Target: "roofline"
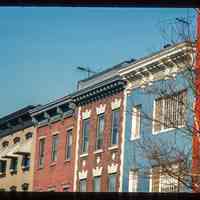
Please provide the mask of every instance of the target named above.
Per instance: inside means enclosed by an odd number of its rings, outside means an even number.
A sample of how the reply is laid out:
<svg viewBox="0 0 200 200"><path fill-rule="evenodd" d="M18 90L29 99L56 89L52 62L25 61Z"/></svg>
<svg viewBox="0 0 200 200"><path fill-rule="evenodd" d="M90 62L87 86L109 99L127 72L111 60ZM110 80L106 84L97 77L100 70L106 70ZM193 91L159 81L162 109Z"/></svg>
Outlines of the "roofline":
<svg viewBox="0 0 200 200"><path fill-rule="evenodd" d="M0 124L6 123L7 122L18 118L26 114L30 114L29 113L30 110L35 108L37 106L31 105L29 105L25 107L16 111L16 112L11 113L1 118L0 119Z"/></svg>
<svg viewBox="0 0 200 200"><path fill-rule="evenodd" d="M68 96L65 96L50 102L44 105L42 105L36 108L29 111L30 115L33 116L37 115L48 110L50 110L54 108L63 104L71 101L71 95L66 95Z"/></svg>
<svg viewBox="0 0 200 200"><path fill-rule="evenodd" d="M130 72L147 65L152 63L156 61L161 59L161 57L165 57L170 54L171 55L173 55L175 51L180 52L184 49L184 50L191 46L188 45L192 45L192 48L194 44L193 42L183 41L185 42L181 42L163 49L160 51L150 54L149 56L143 57L139 59L135 62L132 64L127 66L120 70L119 71L120 76L122 76L129 73Z"/></svg>

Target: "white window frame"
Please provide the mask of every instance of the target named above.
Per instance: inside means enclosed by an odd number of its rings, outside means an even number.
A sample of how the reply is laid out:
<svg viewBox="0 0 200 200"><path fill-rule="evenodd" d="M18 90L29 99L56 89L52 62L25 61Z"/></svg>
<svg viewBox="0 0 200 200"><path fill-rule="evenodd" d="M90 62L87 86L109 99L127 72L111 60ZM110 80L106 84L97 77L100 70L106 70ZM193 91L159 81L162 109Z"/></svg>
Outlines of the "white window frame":
<svg viewBox="0 0 200 200"><path fill-rule="evenodd" d="M131 132L131 140L135 140L140 138L141 124L141 104L137 105L135 105L132 109L132 117ZM139 112L139 118L137 121L137 116L137 112ZM137 127L137 122L138 120L139 122L138 126L139 126L137 130ZM136 133L138 131L137 135Z"/></svg>
<svg viewBox="0 0 200 200"><path fill-rule="evenodd" d="M152 128L152 134L155 135L159 134L160 133L172 131L175 129L176 129L176 127L168 128L164 128L164 124L161 124L161 130L157 131L155 131L154 126L155 126L155 122L156 108L156 100L158 99L155 99L153 105L153 113ZM164 102L162 106L163 112L164 114L165 112L165 104ZM177 128L183 128L186 126L184 125L181 125L177 126ZM176 93L178 93L183 91L185 90L181 90ZM164 117L164 115L162 115L162 118L165 118ZM186 99L187 97L187 92L186 94ZM174 94L170 95L173 96L173 95ZM164 120L164 119L161 119L163 120ZM164 96L163 97L164 99ZM178 102L177 103L178 105Z"/></svg>
<svg viewBox="0 0 200 200"><path fill-rule="evenodd" d="M137 192L138 190L138 170L136 169L134 170L130 170L129 173L129 190L127 191L132 192Z"/></svg>

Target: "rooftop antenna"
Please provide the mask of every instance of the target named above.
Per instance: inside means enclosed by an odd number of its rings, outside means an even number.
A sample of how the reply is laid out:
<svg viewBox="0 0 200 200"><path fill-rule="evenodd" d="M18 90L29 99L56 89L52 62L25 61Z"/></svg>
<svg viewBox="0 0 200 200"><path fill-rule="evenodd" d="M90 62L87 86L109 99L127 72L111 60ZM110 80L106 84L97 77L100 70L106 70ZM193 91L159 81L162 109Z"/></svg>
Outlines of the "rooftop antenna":
<svg viewBox="0 0 200 200"><path fill-rule="evenodd" d="M78 66L77 69L81 71L87 72L88 78L89 78L91 74L95 74L96 72L87 67L86 69L86 67Z"/></svg>

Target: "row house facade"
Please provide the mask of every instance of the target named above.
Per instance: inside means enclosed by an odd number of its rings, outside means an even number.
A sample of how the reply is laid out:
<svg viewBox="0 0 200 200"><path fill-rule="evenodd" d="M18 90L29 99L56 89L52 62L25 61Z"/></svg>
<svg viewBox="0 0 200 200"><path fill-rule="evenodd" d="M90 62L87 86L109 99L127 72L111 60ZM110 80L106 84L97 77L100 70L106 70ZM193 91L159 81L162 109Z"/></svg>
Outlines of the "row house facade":
<svg viewBox="0 0 200 200"><path fill-rule="evenodd" d="M125 119L125 131L123 160L123 186L122 191L127 192L174 192L191 190L190 186L186 187L178 182L178 179L189 185L191 184L191 179L192 145L193 123L194 111L192 111L194 99L194 91L188 76L188 71L192 70L193 64L194 52L195 50L193 44L185 42L168 47L158 52L147 57L143 58L120 70L119 74L127 81L127 86L124 93L126 96ZM185 173L186 179L180 179L176 172L179 168L182 172L181 176ZM187 164L187 169L182 167L181 163Z"/></svg>
<svg viewBox="0 0 200 200"><path fill-rule="evenodd" d="M66 191L70 192L74 191L73 186L75 163L75 153L76 131L76 117L74 108L69 95L60 99L54 101L45 105L39 107L31 111L31 115L33 119L34 123L36 127L36 149L35 154L34 177L33 190L42 192L43 191L54 191L59 192Z"/></svg>
<svg viewBox="0 0 200 200"><path fill-rule="evenodd" d="M126 83L118 76L111 77L115 73L113 71L119 67L117 66L99 75L93 77L82 83L81 88L78 92L72 95L74 103L77 105L77 141L75 175L75 190L82 192L119 192L121 189L121 171L122 167L121 158L122 145L124 130L123 124L124 118L124 95L123 91ZM110 78L102 81L106 76ZM90 82L94 82L91 88ZM111 76L108 76L108 72L112 74Z"/></svg>
<svg viewBox="0 0 200 200"><path fill-rule="evenodd" d="M36 106L28 106L22 109L21 109L14 113L8 115L0 119L0 191L32 191L33 187L33 175L34 157L35 143L34 145L35 137L35 129L33 125L32 120L30 116L29 111Z"/></svg>

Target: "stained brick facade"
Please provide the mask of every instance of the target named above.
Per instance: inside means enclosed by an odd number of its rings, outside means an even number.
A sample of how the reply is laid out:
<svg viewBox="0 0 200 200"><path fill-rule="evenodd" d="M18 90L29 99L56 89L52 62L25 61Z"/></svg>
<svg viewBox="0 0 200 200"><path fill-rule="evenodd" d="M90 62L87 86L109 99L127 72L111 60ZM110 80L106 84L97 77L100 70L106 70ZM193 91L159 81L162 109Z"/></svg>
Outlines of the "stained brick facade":
<svg viewBox="0 0 200 200"><path fill-rule="evenodd" d="M78 154L78 161L77 180L76 185L77 183L77 192L79 189L80 172L87 172L87 191L90 192L94 191L93 188L93 182L94 180L93 171L96 167L101 168L102 166L101 182L100 187L102 192L108 191L108 166L112 165L117 166L116 175L117 173L116 184L116 191L119 191L120 183L120 177L121 155L121 149L123 125L123 114L124 112L123 107L123 103L124 99L123 91L118 93L111 96L108 96L96 101L94 101L80 107L80 111L79 115L80 119L79 127ZM119 140L118 145L112 146L111 145L112 121L112 110L111 103L117 100L121 101L120 102L120 115L119 136ZM97 131L98 117L96 109L101 106L105 106L103 141L103 145L101 150L95 151L96 135ZM91 112L89 119L89 141L88 154L81 154L82 139L83 127L83 113L89 111Z"/></svg>
<svg viewBox="0 0 200 200"><path fill-rule="evenodd" d="M58 191L60 192L65 190L69 191L73 191L74 164L75 158L74 159L75 154L74 151L76 139L75 135L76 131L76 119L74 114L73 114L66 117L50 123L46 123L45 125L37 128L36 145L36 157L34 169L34 191ZM67 134L67 130L72 130L72 152L71 159L67 160L66 158L66 154ZM41 138L45 138L44 159L44 163L43 167L39 167L39 142ZM52 138L54 134L58 135L57 159L56 161L52 161Z"/></svg>

